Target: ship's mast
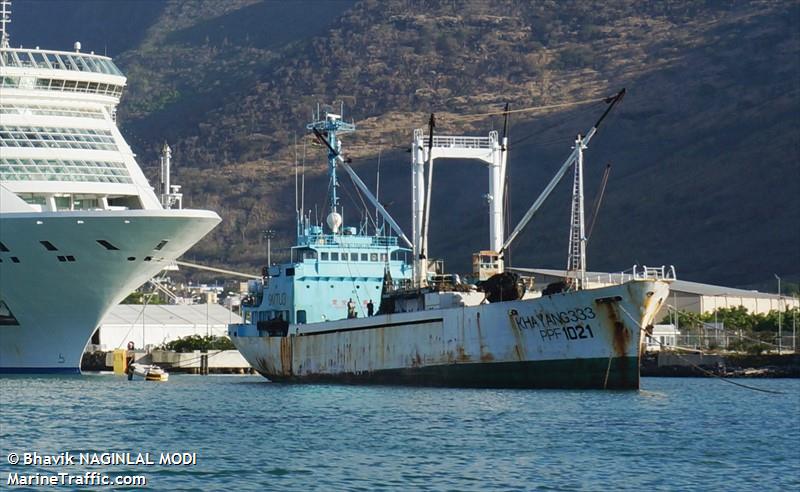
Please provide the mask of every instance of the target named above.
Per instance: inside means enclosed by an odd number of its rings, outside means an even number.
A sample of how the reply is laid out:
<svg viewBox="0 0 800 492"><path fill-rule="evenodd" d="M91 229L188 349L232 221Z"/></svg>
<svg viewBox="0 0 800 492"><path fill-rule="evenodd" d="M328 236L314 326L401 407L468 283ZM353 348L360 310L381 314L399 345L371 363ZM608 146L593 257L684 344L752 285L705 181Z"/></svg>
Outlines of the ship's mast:
<svg viewBox="0 0 800 492"><path fill-rule="evenodd" d="M180 193L181 185L171 185L171 149L165 141L162 148L161 159L161 202L164 209L169 209L176 205L178 209L182 208L182 193Z"/></svg>
<svg viewBox="0 0 800 492"><path fill-rule="evenodd" d="M567 282L569 290L580 290L585 288L586 266L586 241L584 211L583 161L583 150L587 148L580 134L575 140L575 147L577 154L574 164L574 173L572 199L568 257L567 268Z"/></svg>
<svg viewBox="0 0 800 492"><path fill-rule="evenodd" d="M7 26L11 21L11 0L0 0L0 48L9 48L10 44L9 39L9 34Z"/></svg>
<svg viewBox="0 0 800 492"><path fill-rule="evenodd" d="M355 125L342 120L340 114L327 113L322 117L320 111L318 110L314 121L310 123L305 127L309 130L315 130L320 133L326 138L328 145L329 202L330 206L330 212L326 221L333 234L337 234L342 223L342 218L339 212L339 206L337 192L338 183L337 176L337 160L341 153L341 142L338 138L338 134L343 133L347 133L355 131Z"/></svg>

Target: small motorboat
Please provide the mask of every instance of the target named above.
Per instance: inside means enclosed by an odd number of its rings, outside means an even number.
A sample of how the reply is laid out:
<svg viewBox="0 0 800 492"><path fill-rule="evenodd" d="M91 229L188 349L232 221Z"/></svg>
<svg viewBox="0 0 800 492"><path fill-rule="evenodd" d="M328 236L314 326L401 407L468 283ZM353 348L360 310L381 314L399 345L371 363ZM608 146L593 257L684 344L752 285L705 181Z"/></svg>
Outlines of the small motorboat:
<svg viewBox="0 0 800 492"><path fill-rule="evenodd" d="M157 381L168 382L168 373L160 367L156 365L149 365L137 363L133 363L129 365L128 375L128 379L131 380Z"/></svg>

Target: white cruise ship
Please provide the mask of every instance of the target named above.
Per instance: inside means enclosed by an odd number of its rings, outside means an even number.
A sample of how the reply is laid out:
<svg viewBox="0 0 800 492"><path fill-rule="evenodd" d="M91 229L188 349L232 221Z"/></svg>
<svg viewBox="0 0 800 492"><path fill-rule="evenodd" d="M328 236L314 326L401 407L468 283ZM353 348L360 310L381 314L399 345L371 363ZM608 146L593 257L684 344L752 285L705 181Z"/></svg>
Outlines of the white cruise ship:
<svg viewBox="0 0 800 492"><path fill-rule="evenodd" d="M79 373L83 349L106 312L134 290L185 252L219 223L219 215L210 211L165 208L135 161L135 156L116 127L115 112L127 80L109 57L81 52L79 43L70 52L8 47L9 0L0 0L2 37L0 48L0 372Z"/></svg>

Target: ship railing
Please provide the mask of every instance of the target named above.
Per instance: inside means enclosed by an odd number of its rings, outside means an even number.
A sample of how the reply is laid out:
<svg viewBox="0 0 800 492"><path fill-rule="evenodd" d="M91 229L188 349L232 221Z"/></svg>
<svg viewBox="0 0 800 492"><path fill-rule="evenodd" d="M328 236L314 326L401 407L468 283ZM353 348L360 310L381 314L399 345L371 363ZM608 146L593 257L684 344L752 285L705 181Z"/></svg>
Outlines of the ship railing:
<svg viewBox="0 0 800 492"><path fill-rule="evenodd" d="M433 147L459 148L476 149L491 149L491 139L487 137L455 136L434 135L433 140ZM429 141L427 136L423 138L425 142Z"/></svg>
<svg viewBox="0 0 800 492"><path fill-rule="evenodd" d="M610 273L606 273L598 275L587 275L586 280L587 284L606 285L617 285L636 280L656 280L671 281L676 280L676 275L674 266L668 266L652 267L635 265L630 269L622 272Z"/></svg>
<svg viewBox="0 0 800 492"><path fill-rule="evenodd" d="M676 280L676 275L674 266L649 267L645 265L642 266L634 265L632 275L634 280L662 280L671 281Z"/></svg>
<svg viewBox="0 0 800 492"><path fill-rule="evenodd" d="M396 246L398 243L396 237L386 236L372 236L372 246Z"/></svg>
<svg viewBox="0 0 800 492"><path fill-rule="evenodd" d="M305 236L305 243L302 237L299 239L303 246L307 245L311 246L316 245L341 245L346 238L354 236L348 235L319 234ZM371 244L347 244L348 247L358 248L359 247L382 246L396 246L398 242L396 237L388 236L371 236Z"/></svg>

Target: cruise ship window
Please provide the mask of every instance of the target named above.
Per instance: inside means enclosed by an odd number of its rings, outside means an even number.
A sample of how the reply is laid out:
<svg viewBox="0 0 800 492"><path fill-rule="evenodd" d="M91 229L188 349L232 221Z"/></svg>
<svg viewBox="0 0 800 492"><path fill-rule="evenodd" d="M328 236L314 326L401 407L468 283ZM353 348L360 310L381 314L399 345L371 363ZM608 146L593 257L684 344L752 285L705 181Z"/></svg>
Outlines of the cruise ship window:
<svg viewBox="0 0 800 492"><path fill-rule="evenodd" d="M46 250L51 251L55 251L59 250L50 242L45 240L40 241L40 243L44 246Z"/></svg>
<svg viewBox="0 0 800 492"><path fill-rule="evenodd" d="M163 240L159 242L154 249L157 250L161 250L168 242L168 240Z"/></svg>
<svg viewBox="0 0 800 492"><path fill-rule="evenodd" d="M386 262L387 260L387 254L383 253L380 256L380 258L382 262Z"/></svg>
<svg viewBox="0 0 800 492"><path fill-rule="evenodd" d="M35 67L36 63L32 59L31 53L27 52L20 52L22 53L18 53L21 61L24 66L31 66Z"/></svg>
<svg viewBox="0 0 800 492"><path fill-rule="evenodd" d="M378 260L378 254L376 253L371 253L370 256L370 261L375 262L379 261Z"/></svg>
<svg viewBox="0 0 800 492"><path fill-rule="evenodd" d="M357 262L359 257L358 253L351 253L350 256L351 261L356 262Z"/></svg>
<svg viewBox="0 0 800 492"><path fill-rule="evenodd" d="M1 78L0 79L0 86L7 87L18 87L19 85L19 77L3 77Z"/></svg>
<svg viewBox="0 0 800 492"><path fill-rule="evenodd" d="M34 52L30 52L30 56L33 61L37 67L42 68L50 68L45 56L41 53Z"/></svg>
<svg viewBox="0 0 800 492"><path fill-rule="evenodd" d="M321 261L328 261L329 257L329 254L326 252L322 252L321 255Z"/></svg>
<svg viewBox="0 0 800 492"><path fill-rule="evenodd" d="M71 55L64 55L65 63L67 65L67 69L72 70L79 71L78 67L75 62Z"/></svg>
<svg viewBox="0 0 800 492"><path fill-rule="evenodd" d="M105 60L99 59L95 61L95 63L101 73L107 73L105 74L111 73L108 68L106 64Z"/></svg>
<svg viewBox="0 0 800 492"><path fill-rule="evenodd" d="M65 70L67 69L66 65L59 55L55 54L52 55L55 57L55 58L59 67L59 69Z"/></svg>
<svg viewBox="0 0 800 492"><path fill-rule="evenodd" d="M338 261L339 259L339 253L337 252L332 252L331 255L331 261Z"/></svg>
<svg viewBox="0 0 800 492"><path fill-rule="evenodd" d="M54 197L57 210L71 210L71 198L68 196L58 196Z"/></svg>
<svg viewBox="0 0 800 492"><path fill-rule="evenodd" d="M90 57L83 57L82 60L89 70L93 72L97 72L99 71Z"/></svg>
<svg viewBox="0 0 800 492"><path fill-rule="evenodd" d="M106 240L96 240L97 244L98 243L108 250L120 250L114 245Z"/></svg>
<svg viewBox="0 0 800 492"><path fill-rule="evenodd" d="M368 261L368 254L366 253L361 253L361 261Z"/></svg>

